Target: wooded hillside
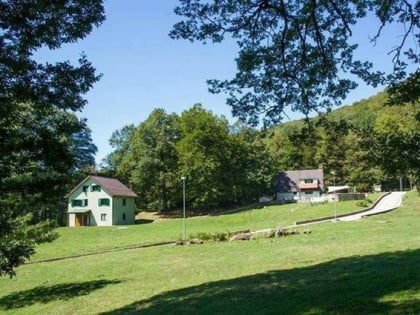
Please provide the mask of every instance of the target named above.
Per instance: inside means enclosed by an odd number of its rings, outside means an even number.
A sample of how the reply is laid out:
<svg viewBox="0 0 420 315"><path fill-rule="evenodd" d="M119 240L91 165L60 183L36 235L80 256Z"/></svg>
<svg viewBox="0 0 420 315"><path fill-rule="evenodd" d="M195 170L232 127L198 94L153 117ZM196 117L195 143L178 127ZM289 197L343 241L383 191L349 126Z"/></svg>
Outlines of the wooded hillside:
<svg viewBox="0 0 420 315"><path fill-rule="evenodd" d="M328 184L332 184L331 171L335 171L337 183L351 185L359 191L369 191L373 184L382 184L384 189L394 189L399 188L399 177L403 175L405 186L413 185L418 181L420 160L420 135L419 112L418 104L410 104L395 106L387 106L387 95L383 92L372 97L338 109L327 114L307 121L294 121L276 126L267 138L267 143L273 157L278 163L278 169L292 169L322 167Z"/></svg>
<svg viewBox="0 0 420 315"><path fill-rule="evenodd" d="M143 122L136 127L131 125L115 131L110 141L115 150L108 157L103 172L118 177L129 184L139 195L139 206L143 209L158 210L163 212L180 207L182 203L181 176L187 176L187 203L190 208L199 211L207 211L254 202L264 195L274 196L273 178L279 171L318 168L323 168L327 186L332 184L332 171L336 173L336 184L352 186L357 191L364 192L372 190L374 184L381 184L384 189L399 189L401 175L404 187L413 186L419 181L420 149L420 112L418 104L413 104L386 106L387 94L381 93L372 97L338 109L327 114L310 119L282 123L270 129L257 130L238 122L231 126L224 117L218 117L198 104L180 115L167 113L162 109L157 109Z"/></svg>

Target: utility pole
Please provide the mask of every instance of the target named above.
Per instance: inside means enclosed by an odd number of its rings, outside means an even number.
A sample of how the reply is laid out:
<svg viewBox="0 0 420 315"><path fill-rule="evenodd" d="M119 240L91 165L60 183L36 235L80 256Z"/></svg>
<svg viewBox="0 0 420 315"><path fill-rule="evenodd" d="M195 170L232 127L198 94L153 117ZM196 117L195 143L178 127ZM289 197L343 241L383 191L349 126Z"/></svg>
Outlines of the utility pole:
<svg viewBox="0 0 420 315"><path fill-rule="evenodd" d="M334 202L333 207L334 205L334 221L337 221L336 203L336 194L334 190L334 199L333 197ZM333 176L333 183L334 189L336 185L335 182L335 175L336 175L335 171L332 171L331 173Z"/></svg>
<svg viewBox="0 0 420 315"><path fill-rule="evenodd" d="M186 241L186 218L185 195L185 181L186 177L184 176L182 176L181 179L183 183L183 240Z"/></svg>

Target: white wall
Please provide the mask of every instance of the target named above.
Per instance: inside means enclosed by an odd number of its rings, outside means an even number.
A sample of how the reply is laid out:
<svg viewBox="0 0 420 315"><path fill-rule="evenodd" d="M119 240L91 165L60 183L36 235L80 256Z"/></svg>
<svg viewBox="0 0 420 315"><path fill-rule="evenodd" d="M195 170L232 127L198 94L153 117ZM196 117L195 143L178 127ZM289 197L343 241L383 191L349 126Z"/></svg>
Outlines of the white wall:
<svg viewBox="0 0 420 315"><path fill-rule="evenodd" d="M97 184L90 179L88 179L70 195L68 203L68 208L69 212L73 210L91 210L90 219L89 225L106 226L111 226L113 218L112 217L112 212L113 202L111 197L101 188L100 192L95 191L91 191L91 187ZM71 202L74 199L88 199L88 205L84 207L72 207ZM99 206L98 200L101 198L107 198L111 201L109 206ZM74 226L75 222L75 214L69 213L69 222L69 226ZM87 192L83 192L83 186L89 186ZM104 221L102 217L103 213L106 216Z"/></svg>

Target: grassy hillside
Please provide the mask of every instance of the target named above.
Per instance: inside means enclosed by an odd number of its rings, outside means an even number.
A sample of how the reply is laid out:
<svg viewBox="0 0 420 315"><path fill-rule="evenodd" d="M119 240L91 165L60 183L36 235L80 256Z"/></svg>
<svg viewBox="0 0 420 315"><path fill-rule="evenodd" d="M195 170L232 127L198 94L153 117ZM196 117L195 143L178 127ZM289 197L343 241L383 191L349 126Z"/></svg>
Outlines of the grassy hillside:
<svg viewBox="0 0 420 315"><path fill-rule="evenodd" d="M420 232L420 196L409 192L402 207L395 211L356 222L337 222L310 226L312 233L272 239L259 239L247 242L207 243L203 245L185 246L165 246L116 252L46 263L26 265L17 269L18 276L11 280L4 278L0 279L0 312L18 314L125 314L129 313L152 314L186 314L190 313L213 314L326 314L420 314ZM236 226L244 226L246 215L251 217L246 226L257 220L256 213L267 216L266 222L261 218L258 227L270 227L280 223L268 215L272 209L268 208L218 217L190 219L191 229L213 229L218 223L223 230L233 230L228 222L238 222ZM97 229L92 232L88 229L80 229L87 237L73 240L72 247L85 249L85 244L93 241L91 237L108 229ZM145 225L149 229L169 229L170 222ZM135 231L140 232L142 227L137 225L135 229L107 230L112 233ZM64 244L69 245L70 238L64 243L57 242L49 244L57 249ZM285 208L284 212L294 213L300 210ZM200 228L194 227L195 221L200 222Z"/></svg>
<svg viewBox="0 0 420 315"><path fill-rule="evenodd" d="M118 227L85 227L81 229L69 228L58 228L60 238L52 243L39 246L33 260L37 260L110 250L117 248L166 241L174 241L182 237L183 229L182 220L171 220L156 223ZM255 230L268 228L283 227L291 225L300 220L330 216L334 214L334 207L332 203L314 204L293 204L270 206L259 209L207 217L195 217L187 219L187 233L193 235L199 233L214 233L229 232L247 229ZM337 214L353 212L361 209L357 201L340 202L337 208ZM380 194L372 194L369 200L376 200Z"/></svg>

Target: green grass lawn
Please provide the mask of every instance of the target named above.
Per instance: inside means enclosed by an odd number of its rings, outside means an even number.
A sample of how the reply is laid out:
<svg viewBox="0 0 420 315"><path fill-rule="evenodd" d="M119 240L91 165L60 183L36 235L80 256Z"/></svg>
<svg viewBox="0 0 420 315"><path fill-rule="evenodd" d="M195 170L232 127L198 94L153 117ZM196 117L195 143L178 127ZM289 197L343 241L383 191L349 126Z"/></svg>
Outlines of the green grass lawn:
<svg viewBox="0 0 420 315"><path fill-rule="evenodd" d="M312 233L278 238L239 242L206 243L202 245L182 246L164 246L115 252L45 263L25 265L17 269L17 278L0 278L0 313L20 314L260 314L420 314L420 197L412 191L407 196L402 207L390 213L370 217L361 221L326 223L310 226ZM61 239L39 248L38 258L66 255L72 251L60 247L67 246L86 251L177 237L182 233L182 221L178 220L119 229L112 228L60 229ZM199 231L215 232L246 228L257 229L289 224L294 221L308 218L315 212L329 211L333 208L321 210L325 205L304 209L299 205L288 205L213 217L194 218L187 221L190 232ZM337 210L347 212L347 203L338 203ZM75 229L80 235L72 234Z"/></svg>
<svg viewBox="0 0 420 315"><path fill-rule="evenodd" d="M174 241L182 238L183 228L183 223L181 219L174 219L169 221L120 227L94 227L72 228L57 228L60 236L54 243L40 245L32 260L36 260L77 255L83 253L90 253L118 248L165 241ZM195 217L187 218L187 235L194 235L198 233L209 233L232 232L247 229L254 230L288 226L297 221L328 216L332 216L334 212L333 204L329 203L316 204L298 203L282 205L270 206L263 208L215 216ZM337 203L337 215L362 209L357 205L357 201L347 201ZM380 195L373 195L370 200L376 200Z"/></svg>

